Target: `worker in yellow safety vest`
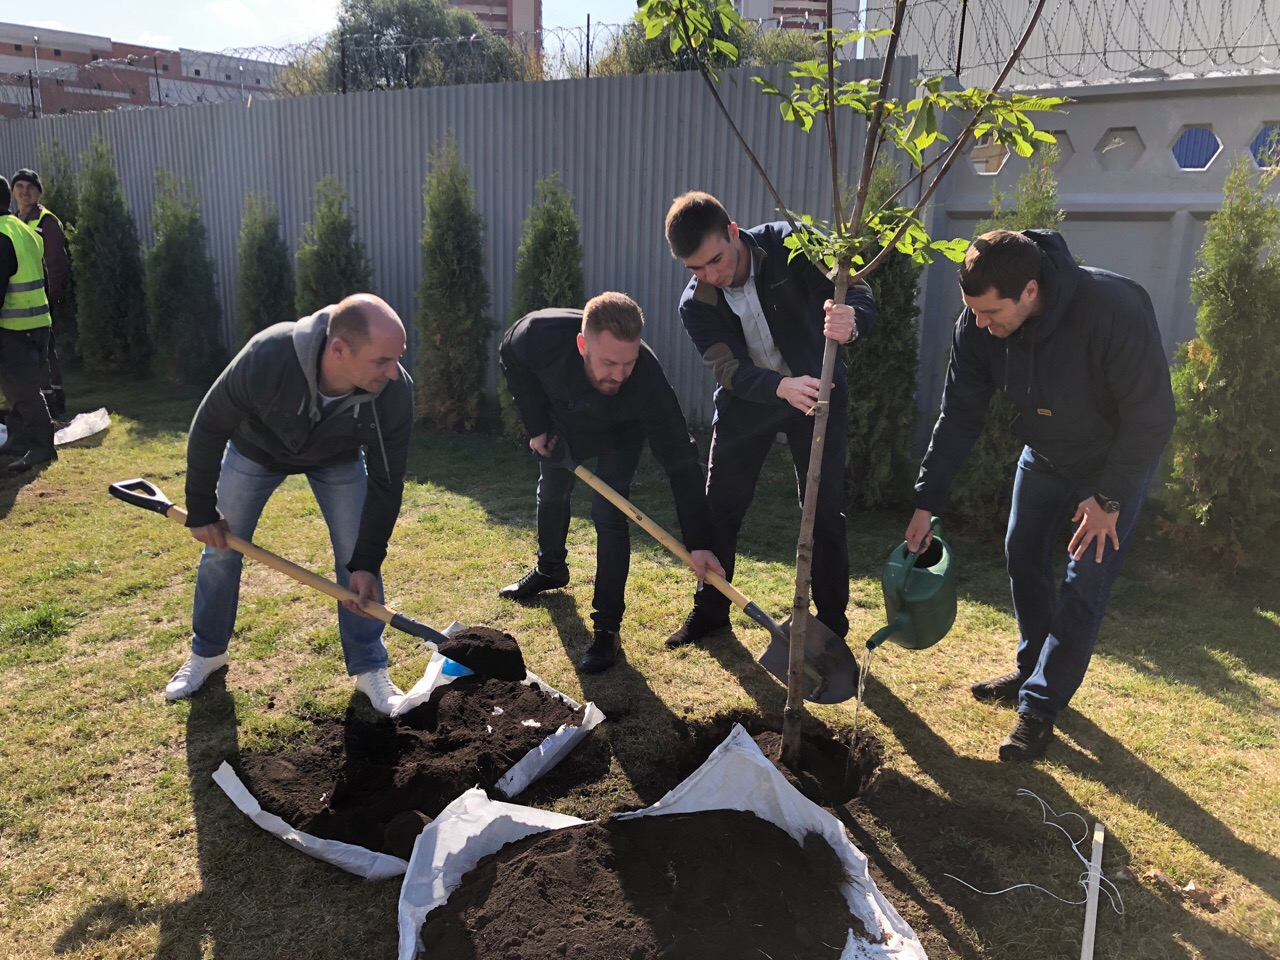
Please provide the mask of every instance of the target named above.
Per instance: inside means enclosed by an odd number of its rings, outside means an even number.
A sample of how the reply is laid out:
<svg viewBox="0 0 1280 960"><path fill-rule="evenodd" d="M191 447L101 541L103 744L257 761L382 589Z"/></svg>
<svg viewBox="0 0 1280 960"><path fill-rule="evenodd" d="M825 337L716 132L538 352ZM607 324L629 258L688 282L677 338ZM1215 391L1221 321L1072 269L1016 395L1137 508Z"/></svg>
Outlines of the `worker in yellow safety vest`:
<svg viewBox="0 0 1280 960"><path fill-rule="evenodd" d="M54 428L40 384L52 321L46 289L42 237L18 217L9 213L10 187L7 179L0 177L0 231L0 387L9 409L6 420L7 436L0 453L19 457L7 466L10 472L23 472L57 459L54 443Z"/></svg>
<svg viewBox="0 0 1280 960"><path fill-rule="evenodd" d="M21 168L11 177L11 189L18 217L39 233L44 245L44 262L47 294L51 313L55 318L59 318L59 307L67 296L70 278L70 253L66 234L61 220L40 202L43 190L39 174L30 168ZM55 343L57 336L51 328L46 356L43 367L41 387L52 418L56 420L65 416L66 402L60 365Z"/></svg>

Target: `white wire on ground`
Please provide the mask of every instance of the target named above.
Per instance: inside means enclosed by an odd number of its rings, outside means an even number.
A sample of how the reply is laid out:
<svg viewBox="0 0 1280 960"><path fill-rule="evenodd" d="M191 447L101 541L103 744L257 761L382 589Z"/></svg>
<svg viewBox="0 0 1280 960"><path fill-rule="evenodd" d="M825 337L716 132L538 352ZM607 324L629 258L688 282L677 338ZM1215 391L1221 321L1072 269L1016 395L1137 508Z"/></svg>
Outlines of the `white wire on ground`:
<svg viewBox="0 0 1280 960"><path fill-rule="evenodd" d="M1041 798L1031 790L1021 788L1016 791L1015 796L1028 796L1035 799L1042 808L1042 823L1061 831L1070 841L1072 850L1085 868L1077 883L1086 890L1086 898L1078 901L1068 900L1039 885L1031 883L1016 884L998 891L984 891L949 873L943 875L978 893L987 896L999 896L1018 889L1028 888L1038 890L1056 900L1069 905L1085 905L1087 901L1087 891L1090 878L1095 875L1090 859L1080 852L1079 846L1090 839L1088 824L1082 816L1073 812L1058 814ZM1122 897L1116 885L1103 874L1099 865L1096 875L1103 891L1108 897L1112 908L1117 915L1123 916L1125 912ZM1073 839L1070 833L1056 820L1074 816L1085 828L1085 833L1079 840Z"/></svg>

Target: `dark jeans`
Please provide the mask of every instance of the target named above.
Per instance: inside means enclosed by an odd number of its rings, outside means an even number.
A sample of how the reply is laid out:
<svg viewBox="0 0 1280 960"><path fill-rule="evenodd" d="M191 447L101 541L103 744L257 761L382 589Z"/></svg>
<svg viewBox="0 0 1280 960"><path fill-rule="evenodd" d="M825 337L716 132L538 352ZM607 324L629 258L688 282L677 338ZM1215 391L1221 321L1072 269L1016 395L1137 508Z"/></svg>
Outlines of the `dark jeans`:
<svg viewBox="0 0 1280 960"><path fill-rule="evenodd" d="M50 328L46 326L35 330L17 331L0 328L0 388L12 413L5 422L15 445L39 449L52 449L54 445L54 429L46 402L40 388Z"/></svg>
<svg viewBox="0 0 1280 960"><path fill-rule="evenodd" d="M716 525L715 553L732 581L739 531L753 499L762 467L778 433L785 433L793 461L802 506L815 420L790 407L734 402L718 414L713 429L708 468L707 496ZM847 416L845 391L832 393L815 520L811 592L817 618L841 638L848 632L849 569L846 520L843 510ZM700 588L695 603L704 613L717 619L728 616L730 601L714 588Z"/></svg>
<svg viewBox="0 0 1280 960"><path fill-rule="evenodd" d="M625 608L624 596L630 558L630 528L628 518L603 496L597 493L592 498L591 515L597 533L597 558L592 619L596 629L619 630ZM571 471L543 462L537 492L538 569L550 575L567 572L567 536L571 512L571 495L577 479ZM602 481L624 497L629 497L631 484L643 449L643 443L599 454L595 472Z"/></svg>
<svg viewBox="0 0 1280 960"><path fill-rule="evenodd" d="M1056 584L1055 558L1078 504L1094 492L1062 476L1029 448L1025 448L1018 464L1006 541L1006 556L1014 608L1020 632L1016 661L1018 672L1026 678L1020 690L1019 712L1053 722L1080 687L1091 659L1108 599L1135 533L1142 505L1159 462L1152 464L1138 491L1123 504L1116 523L1120 549L1107 545L1102 562L1097 562L1094 544L1078 562L1068 555L1065 576Z"/></svg>

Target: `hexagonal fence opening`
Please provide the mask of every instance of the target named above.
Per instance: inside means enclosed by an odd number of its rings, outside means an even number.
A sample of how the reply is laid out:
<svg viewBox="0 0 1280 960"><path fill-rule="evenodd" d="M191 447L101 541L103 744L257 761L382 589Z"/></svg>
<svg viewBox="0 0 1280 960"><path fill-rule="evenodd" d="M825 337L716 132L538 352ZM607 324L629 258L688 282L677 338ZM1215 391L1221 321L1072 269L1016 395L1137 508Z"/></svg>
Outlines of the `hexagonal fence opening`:
<svg viewBox="0 0 1280 960"><path fill-rule="evenodd" d="M1042 145L1042 148L1056 147L1058 158L1056 166L1060 167L1068 161L1074 154L1075 150L1068 133L1063 130L1050 130L1050 134L1055 137L1056 143Z"/></svg>
<svg viewBox="0 0 1280 960"><path fill-rule="evenodd" d="M1093 151L1103 171L1126 171L1132 168L1145 151L1145 144L1136 128L1110 128L1104 133L1095 146Z"/></svg>
<svg viewBox="0 0 1280 960"><path fill-rule="evenodd" d="M1258 133L1251 142L1249 149L1256 165L1261 169L1270 168L1280 166L1280 123L1266 123L1261 128Z"/></svg>
<svg viewBox="0 0 1280 960"><path fill-rule="evenodd" d="M1179 168L1183 170L1198 171L1207 169L1222 149L1222 143L1208 126L1184 128L1171 146L1172 154Z"/></svg>
<svg viewBox="0 0 1280 960"><path fill-rule="evenodd" d="M975 140L968 152L968 157L974 171L981 176L993 176L999 173L1010 155L1009 149L1004 145L996 141L992 135L986 135Z"/></svg>

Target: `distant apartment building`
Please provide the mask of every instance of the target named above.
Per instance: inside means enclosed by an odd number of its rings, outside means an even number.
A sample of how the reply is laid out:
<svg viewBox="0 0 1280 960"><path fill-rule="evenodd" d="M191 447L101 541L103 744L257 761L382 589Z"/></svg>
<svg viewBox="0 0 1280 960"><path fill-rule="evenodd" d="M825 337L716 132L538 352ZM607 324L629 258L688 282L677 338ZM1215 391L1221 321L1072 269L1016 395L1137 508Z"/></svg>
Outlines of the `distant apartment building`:
<svg viewBox="0 0 1280 960"><path fill-rule="evenodd" d="M112 40L107 37L0 22L0 119L56 114L247 99L257 91L271 91L281 68L275 64L222 54L183 49L166 51Z"/></svg>
<svg viewBox="0 0 1280 960"><path fill-rule="evenodd" d="M500 36L511 37L519 35L540 33L542 29L542 0L448 0L449 6L474 14L485 28Z"/></svg>

